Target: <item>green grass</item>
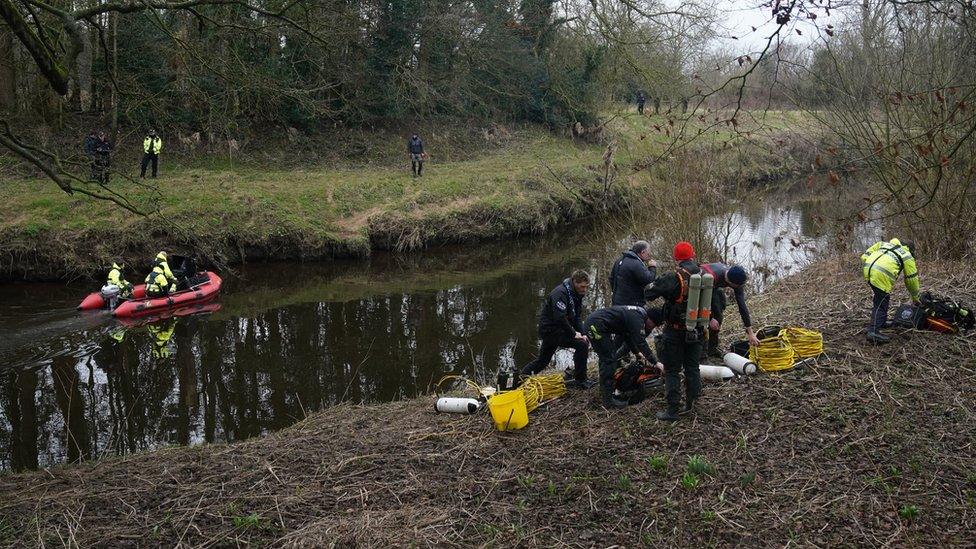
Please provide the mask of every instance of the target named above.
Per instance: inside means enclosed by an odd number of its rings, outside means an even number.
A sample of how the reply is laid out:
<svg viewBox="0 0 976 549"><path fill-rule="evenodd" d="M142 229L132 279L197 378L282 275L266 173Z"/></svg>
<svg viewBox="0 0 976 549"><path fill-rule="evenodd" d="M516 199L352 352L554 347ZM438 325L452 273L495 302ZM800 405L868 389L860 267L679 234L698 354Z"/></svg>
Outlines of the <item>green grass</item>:
<svg viewBox="0 0 976 549"><path fill-rule="evenodd" d="M129 249L134 257L121 257L129 262L160 246L177 246L189 236L210 243L216 252L234 254L242 244L276 251L283 241L304 257L329 255L336 250L364 254L372 247L413 247L439 241L462 241L545 231L552 225L592 213L598 202L591 199L601 191L602 157L606 147L558 136L540 128L517 128L502 145L493 145L478 156L451 151L451 157L432 150L422 178L412 178L406 157L396 162L384 151L382 163L353 166L261 169L253 165L197 164L192 167L173 165L164 158L161 175L152 189L117 177L109 187L143 211L155 213L147 219L125 211L108 202L63 193L53 182L43 179L5 181L5 199L0 205L0 244L33 257L33 263L72 264L93 269L119 248ZM609 132L619 145L615 161L621 168L614 199L619 205L637 195L637 187L653 183L655 175L648 171L631 174L625 167L663 150L668 137L653 128L669 126L665 116L641 117L625 114L614 119ZM65 249L87 250L73 258L65 258ZM706 143L723 137L717 133L697 140ZM132 177L137 167L119 164Z"/></svg>

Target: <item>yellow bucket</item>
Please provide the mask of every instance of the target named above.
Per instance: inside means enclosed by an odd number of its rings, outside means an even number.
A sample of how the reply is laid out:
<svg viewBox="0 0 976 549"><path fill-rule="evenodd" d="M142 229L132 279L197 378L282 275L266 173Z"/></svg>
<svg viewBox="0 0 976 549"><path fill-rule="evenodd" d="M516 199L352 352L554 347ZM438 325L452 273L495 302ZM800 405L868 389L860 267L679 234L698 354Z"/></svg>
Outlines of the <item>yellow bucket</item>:
<svg viewBox="0 0 976 549"><path fill-rule="evenodd" d="M522 389L516 389L514 390L505 392L494 395L488 399L488 405L495 427L500 431L521 429L528 424L528 414L525 403L525 397Z"/></svg>

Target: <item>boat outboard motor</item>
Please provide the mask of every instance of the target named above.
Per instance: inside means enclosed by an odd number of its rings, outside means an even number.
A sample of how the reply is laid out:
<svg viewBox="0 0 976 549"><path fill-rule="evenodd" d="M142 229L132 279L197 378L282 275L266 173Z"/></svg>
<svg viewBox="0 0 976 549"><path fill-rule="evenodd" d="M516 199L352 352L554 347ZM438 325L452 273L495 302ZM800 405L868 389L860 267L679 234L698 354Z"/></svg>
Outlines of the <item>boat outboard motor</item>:
<svg viewBox="0 0 976 549"><path fill-rule="evenodd" d="M101 288L100 293L109 310L113 310L117 307L120 290L119 286L112 284L107 284Z"/></svg>

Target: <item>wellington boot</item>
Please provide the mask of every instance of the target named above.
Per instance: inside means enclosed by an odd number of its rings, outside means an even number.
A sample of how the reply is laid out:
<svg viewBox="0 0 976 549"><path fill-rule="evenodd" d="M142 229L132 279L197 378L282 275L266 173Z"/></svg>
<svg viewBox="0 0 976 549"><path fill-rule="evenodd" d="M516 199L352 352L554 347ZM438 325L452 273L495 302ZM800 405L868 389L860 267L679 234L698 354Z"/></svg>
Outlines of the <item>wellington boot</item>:
<svg viewBox="0 0 976 549"><path fill-rule="evenodd" d="M680 415L684 415L689 414L694 412L695 408L696 400L693 399L686 401L685 406L677 413Z"/></svg>
<svg viewBox="0 0 976 549"><path fill-rule="evenodd" d="M883 344L889 343L891 341L890 337L878 331L869 331L867 334L867 339L871 342L878 345Z"/></svg>
<svg viewBox="0 0 976 549"><path fill-rule="evenodd" d="M676 409L670 408L670 407L665 410L657 411L656 418L662 421L673 422L679 419Z"/></svg>

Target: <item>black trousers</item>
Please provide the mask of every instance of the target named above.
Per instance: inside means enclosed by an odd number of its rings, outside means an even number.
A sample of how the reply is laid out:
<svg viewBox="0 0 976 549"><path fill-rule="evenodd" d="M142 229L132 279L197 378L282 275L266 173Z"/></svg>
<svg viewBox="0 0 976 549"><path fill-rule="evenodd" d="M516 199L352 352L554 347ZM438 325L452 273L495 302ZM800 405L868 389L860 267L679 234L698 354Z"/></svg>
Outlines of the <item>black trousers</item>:
<svg viewBox="0 0 976 549"><path fill-rule="evenodd" d="M599 382L602 387L612 392L613 386L613 375L619 366L620 361L617 354L617 350L611 337L607 334L595 334L593 330L588 326L584 326L590 339L593 349L597 353L599 360Z"/></svg>
<svg viewBox="0 0 976 549"><path fill-rule="evenodd" d="M690 402L698 398L701 388L701 380L699 366L699 361L702 349L701 334L695 342L687 342L686 331L670 329L665 330L662 338L661 353L660 359L665 368L666 399L669 409L676 410L681 402L681 386L680 373L684 371L685 383L685 399Z"/></svg>
<svg viewBox="0 0 976 549"><path fill-rule="evenodd" d="M581 381L586 379L586 372L589 350L586 342L572 337L542 335L538 357L524 366L522 370L522 375L530 375L537 374L546 368L550 363L556 350L560 348L568 348L574 351L574 378Z"/></svg>
<svg viewBox="0 0 976 549"><path fill-rule="evenodd" d="M871 317L871 321L869 327L869 331L875 332L887 326L888 313L890 302L890 294L878 288L872 284L869 284L873 292L873 300Z"/></svg>
<svg viewBox="0 0 976 549"><path fill-rule="evenodd" d="M643 115L644 113L644 109L645 103L643 102L639 102L638 105L638 110L639 114Z"/></svg>
<svg viewBox="0 0 976 549"><path fill-rule="evenodd" d="M151 161L152 169L152 177L156 177L158 168L158 154L150 153L144 153L141 163L140 177L144 177L146 173L147 168Z"/></svg>

